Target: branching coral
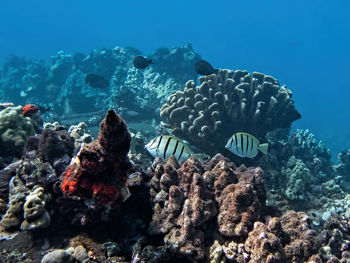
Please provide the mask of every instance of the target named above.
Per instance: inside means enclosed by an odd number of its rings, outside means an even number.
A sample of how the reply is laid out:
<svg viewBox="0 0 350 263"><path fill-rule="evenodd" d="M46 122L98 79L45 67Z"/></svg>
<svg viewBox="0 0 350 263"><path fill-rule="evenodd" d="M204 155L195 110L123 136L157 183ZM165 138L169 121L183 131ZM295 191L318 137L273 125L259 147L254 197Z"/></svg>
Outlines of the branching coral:
<svg viewBox="0 0 350 263"><path fill-rule="evenodd" d="M311 190L310 188L310 184L312 180L312 176L309 169L306 166L300 159L296 159L293 155L289 160L287 164L287 168L284 173L287 179L287 188L285 192L286 195L289 200L296 200L303 201L307 200L307 192Z"/></svg>
<svg viewBox="0 0 350 263"><path fill-rule="evenodd" d="M296 156L300 158L304 157L308 157L310 155L313 157L322 157L328 160L329 160L331 156L329 148L328 150L323 142L323 141L317 139L313 133L312 133L307 129L305 130L297 129L292 135L290 138L291 143L294 148L294 152Z"/></svg>
<svg viewBox="0 0 350 263"><path fill-rule="evenodd" d="M250 133L261 139L267 132L277 128L285 128L290 126L292 122L300 118L301 116L294 106L293 100L291 100L292 92L284 86L280 86L277 80L270 76L255 72L250 75L247 71L220 69L217 73L199 78L200 85L196 86L194 81L188 81L184 91L179 91L168 97L168 103L163 105L161 109L161 117L166 119L167 123L163 123L164 126L172 129L173 134L185 139L192 143L203 150L212 149L211 152L224 152L225 140L229 138L233 133L243 131Z"/></svg>

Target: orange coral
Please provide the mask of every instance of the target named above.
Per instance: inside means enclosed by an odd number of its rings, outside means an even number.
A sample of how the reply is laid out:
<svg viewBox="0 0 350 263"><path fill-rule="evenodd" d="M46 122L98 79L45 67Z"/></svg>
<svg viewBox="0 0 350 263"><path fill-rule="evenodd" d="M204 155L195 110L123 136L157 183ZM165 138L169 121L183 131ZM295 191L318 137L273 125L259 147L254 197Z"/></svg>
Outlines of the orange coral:
<svg viewBox="0 0 350 263"><path fill-rule="evenodd" d="M78 183L76 180L70 180L70 175L73 170L73 168L66 170L66 174L62 184L61 188L64 193L68 195L71 195L75 193L77 189Z"/></svg>
<svg viewBox="0 0 350 263"><path fill-rule="evenodd" d="M112 204L118 197L119 195L119 191L117 187L103 184L104 183L94 183L91 188L96 199L97 199L98 203L108 204L108 203Z"/></svg>

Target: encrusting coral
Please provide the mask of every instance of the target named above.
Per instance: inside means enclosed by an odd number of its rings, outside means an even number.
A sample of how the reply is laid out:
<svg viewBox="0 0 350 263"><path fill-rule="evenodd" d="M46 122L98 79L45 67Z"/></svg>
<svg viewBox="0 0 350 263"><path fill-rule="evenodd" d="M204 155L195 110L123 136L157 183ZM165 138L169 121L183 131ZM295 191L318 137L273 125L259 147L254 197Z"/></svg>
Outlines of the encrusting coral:
<svg viewBox="0 0 350 263"><path fill-rule="evenodd" d="M23 205L25 201L27 194L29 194L29 190L17 176L15 176L10 180L9 187L9 205L8 209L2 218L1 217L0 226L6 230L10 231L15 230L20 226L23 220Z"/></svg>
<svg viewBox="0 0 350 263"><path fill-rule="evenodd" d="M267 132L271 131L277 128L285 128L290 127L291 123L301 117L301 116L294 106L294 101L291 100L292 92L284 86L280 86L277 80L270 76L255 72L250 74L246 71L237 70L219 69L216 74L200 77L198 87L193 80L187 82L184 91L179 91L169 97L168 102L162 106L160 114L162 118L166 119L167 123L163 122L163 126L171 128L173 134L187 140L205 152L211 151L211 153L224 152L224 146L226 141L233 133L244 131L252 134L262 140Z"/></svg>
<svg viewBox="0 0 350 263"><path fill-rule="evenodd" d="M92 201L92 206L95 207L107 206L116 207L120 205L127 196L127 189L125 185L129 169L132 167L127 155L130 147L130 136L125 123L113 110L110 110L100 125L100 131L98 139L89 144L83 144L78 154L73 159L62 175L62 181L61 188L65 196L70 197L78 197Z"/></svg>
<svg viewBox="0 0 350 263"><path fill-rule="evenodd" d="M24 220L21 225L21 230L33 230L41 228L45 228L49 226L51 218L47 210L45 210L45 205L48 200L50 200L50 195L45 193L43 187L39 186L33 188L30 194L26 196L26 200L23 207L24 209Z"/></svg>

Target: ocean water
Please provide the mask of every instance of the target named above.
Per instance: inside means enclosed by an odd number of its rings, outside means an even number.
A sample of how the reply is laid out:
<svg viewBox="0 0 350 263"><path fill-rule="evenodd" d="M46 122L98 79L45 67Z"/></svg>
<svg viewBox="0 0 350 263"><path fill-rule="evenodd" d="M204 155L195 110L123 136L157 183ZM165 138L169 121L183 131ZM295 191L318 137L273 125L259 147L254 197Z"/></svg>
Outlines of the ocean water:
<svg viewBox="0 0 350 263"><path fill-rule="evenodd" d="M296 128L308 128L332 150L334 159L338 152L350 147L349 87L348 74L350 66L350 22L348 18L350 2L346 0L339 0L332 2L323 0L267 1L251 0L247 1L126 1L106 0L102 1L84 0L20 1L2 0L0 11L0 65L11 54L33 58L47 59L61 49L67 53L81 52L86 53L93 49L103 47L112 48L116 46L133 46L148 55L160 47L171 47L191 43L195 51L217 68L241 69L262 72L273 76L293 91L296 108L300 111L303 117L292 125Z"/></svg>
<svg viewBox="0 0 350 263"><path fill-rule="evenodd" d="M160 1L120 0L1 0L0 6L0 262L51 262L40 259L72 253L78 262L148 262L226 262L266 262L315 262L336 262L335 257L350 263L350 139L349 76L350 62L350 0L298 0L291 1L271 0L220 1L196 0ZM168 95L184 88L186 81L197 76L193 68L200 55L217 69L243 70L271 75L292 91L296 109L303 117L293 123L291 137L285 141L289 129L282 129L265 136L267 128L290 123L288 117L281 121L272 109L273 122L263 121L264 127L258 127L247 118L229 117L211 104L209 121L203 119L200 109L206 103L196 102L196 113L183 115L174 109L175 99L161 110L163 118L181 140L163 134L170 131L161 126L160 108ZM145 69L136 69L132 62L136 55L148 56L156 62ZM192 155L196 155L178 170L174 159L160 161L171 154L179 161ZM232 135L234 121L261 141L245 133ZM194 100L188 95L186 102L178 93L177 107ZM220 152L236 165L219 155L210 160L203 153L214 155ZM28 63L11 55L35 59ZM214 97L218 103L224 97L218 91ZM343 150L342 162L338 165L337 154ZM45 121L61 123L48 124L44 130L41 116ZM66 127L83 121L88 124L72 126L67 132ZM14 102L16 107L8 107L2 102ZM127 126L117 117L116 112L126 120ZM234 77L243 75L242 71L235 71ZM275 84L274 78L264 78L268 82ZM209 83L215 76L203 77ZM176 130L180 121L183 132ZM331 162L327 147L332 151ZM203 98L198 93L195 100Z"/></svg>

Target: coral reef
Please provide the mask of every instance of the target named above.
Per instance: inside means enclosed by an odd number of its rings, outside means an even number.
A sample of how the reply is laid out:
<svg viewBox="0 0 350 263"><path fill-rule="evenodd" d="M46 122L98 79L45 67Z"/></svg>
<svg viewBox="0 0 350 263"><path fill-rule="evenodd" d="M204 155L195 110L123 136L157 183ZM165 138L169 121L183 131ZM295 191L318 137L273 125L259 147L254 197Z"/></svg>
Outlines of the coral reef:
<svg viewBox="0 0 350 263"><path fill-rule="evenodd" d="M74 150L74 138L71 137L67 131L65 126L57 126L52 129L47 127L42 133L38 142L38 150L40 154L40 158L45 162L49 162L58 172L58 174L62 171L70 160Z"/></svg>
<svg viewBox="0 0 350 263"><path fill-rule="evenodd" d="M74 138L75 144L74 142L75 153L77 153L80 149L81 145L84 143L91 143L93 140L93 138L91 134L89 133L87 124L83 122L81 122L77 125L73 125L69 128L68 132L71 137Z"/></svg>
<svg viewBox="0 0 350 263"><path fill-rule="evenodd" d="M0 156L4 159L5 163L9 163L15 158L19 158L21 155L26 142L29 137L35 133L33 124L30 118L22 116L22 109L21 105L16 107L7 107L0 111L0 145L1 151Z"/></svg>
<svg viewBox="0 0 350 263"><path fill-rule="evenodd" d="M137 165L141 166L142 169L147 170L147 169L152 162L153 161L153 157L149 154L145 148L146 143L147 145L146 139L142 133L140 132L135 132L129 129L131 137L131 139L130 150L128 155L133 165Z"/></svg>
<svg viewBox="0 0 350 263"><path fill-rule="evenodd" d="M278 81L270 76L255 72L250 74L246 71L222 69L215 74L199 78L200 86L196 86L194 81L187 81L185 91L179 91L168 97L168 103L164 104L161 109L161 117L166 119L167 123L163 123L165 127L171 128L173 134L187 140L204 151L210 151L210 153L224 152L225 140L229 138L233 133L243 131L250 133L262 140L267 132L279 128L285 128L290 126L292 122L302 117L295 108L293 100L291 100L292 94L284 85L280 87Z"/></svg>
<svg viewBox="0 0 350 263"><path fill-rule="evenodd" d="M296 159L293 155L288 161L287 165L287 169L281 173L286 176L287 182L287 187L285 193L288 199L292 200L296 200L303 201L307 200L307 191L310 187L312 181L312 177L310 171L300 159Z"/></svg>
<svg viewBox="0 0 350 263"><path fill-rule="evenodd" d="M227 259L230 262L248 263L259 262L291 262L295 263L310 262L322 262L320 257L317 253L319 245L315 231L311 230L308 218L304 213L291 211L280 218L274 217L268 217L265 224L261 222L256 222L252 231L249 232L247 238L242 242L229 240L225 241L215 240L210 249L210 262L226 262Z"/></svg>
<svg viewBox="0 0 350 263"><path fill-rule="evenodd" d="M331 157L330 150L326 148L325 144L320 140L317 139L316 136L307 129L305 130L298 129L294 132L293 132L288 141L292 147L293 154L298 158L303 160L306 165L310 170L314 176L319 178L322 181L321 177L325 177L325 174L332 174L333 171L331 161L330 162Z"/></svg>
<svg viewBox="0 0 350 263"><path fill-rule="evenodd" d="M290 141L295 148L294 153L298 156L312 155L313 156L323 157L327 159L330 159L330 150L326 148L325 144L320 140L317 139L314 134L309 131L308 129L304 130L300 129L298 129L290 136Z"/></svg>
<svg viewBox="0 0 350 263"><path fill-rule="evenodd" d="M45 205L50 198L50 194L45 194L43 187L39 186L33 188L31 192L27 196L23 207L24 209L24 220L21 225L21 230L35 230L41 228L45 228L49 226L50 222L50 216L48 212L45 208Z"/></svg>
<svg viewBox="0 0 350 263"><path fill-rule="evenodd" d="M1 193L1 200L9 200L9 205L0 223L0 226L7 231L20 230L35 230L48 227L50 223L50 214L46 209L46 205L51 199L51 193L53 193L54 185L60 177L56 175L61 173L69 163L73 153L74 139L70 137L64 126L56 125L46 125L42 134L29 137L23 151L22 159L16 162L11 164L1 171L1 178L10 180L9 191L4 183Z"/></svg>
<svg viewBox="0 0 350 263"><path fill-rule="evenodd" d="M158 117L156 113L160 104L165 102L169 95L182 87L188 79L195 79L197 75L192 65L201 57L193 50L192 45L188 44L183 46L170 49L163 48L150 55L155 64L143 71L137 69L132 66L133 57L142 53L133 47L116 47L112 49L105 48L93 50L87 55L79 53L73 55L60 51L52 57L50 63L40 60L11 56L0 69L0 101L6 101L10 99L16 104L35 104L40 105L52 103L53 110L48 114L47 118L58 120L62 123L65 117L69 117L73 114L80 114L97 112L101 110L105 111L109 108L113 108L127 120L138 120L146 118L150 119ZM100 75L110 83L109 87L102 89L97 89L90 86L85 82L85 76L90 73ZM74 122L64 123L69 127Z"/></svg>
<svg viewBox="0 0 350 263"><path fill-rule="evenodd" d="M311 220L305 213L291 211L275 217L276 212L265 206L266 197L262 168L238 166L219 154L206 162L201 162L193 156L180 166L172 156L166 162L156 158L146 174L137 164L130 161L128 156L142 154L144 137L139 133L130 134L124 121L111 109L100 125L98 139L89 143L83 142L78 153L73 158L76 142L80 143L87 127L83 124L73 127L69 132L60 123L46 124L42 133L28 138L21 159L0 171L0 212L3 216L0 222L0 260L7 260L9 254L18 259L47 262L59 261L84 262L92 261L101 262L236 262L242 263L265 262L345 262L349 257L349 195L342 199L345 194L341 188L342 176L321 179L307 165L308 158L299 158L293 155L295 149L288 141L278 140L272 144L272 153L266 158L257 161L267 168L272 165L264 177L272 175L273 168L277 172L276 177L280 177L280 186L291 203L306 203L311 207L316 207L313 218L327 220L322 229L320 220L315 225L320 231L318 236L311 228ZM14 236L4 236L4 231L31 230L30 236L26 231L20 231ZM343 214L335 220L331 213ZM22 257L14 255L25 252L29 253Z"/></svg>
<svg viewBox="0 0 350 263"><path fill-rule="evenodd" d="M323 230L319 233L318 238L320 240L321 246L320 253L324 262L348 262L350 259L350 252L349 239L350 235L349 222L349 218L340 217L336 215L333 215L324 223Z"/></svg>
<svg viewBox="0 0 350 263"><path fill-rule="evenodd" d="M345 178L343 179L349 180L350 176L350 149L342 152L338 154L338 156L339 164L335 167L338 174L339 174Z"/></svg>
<svg viewBox="0 0 350 263"><path fill-rule="evenodd" d="M262 178L262 169L246 168L242 166L238 168L218 153L204 168L196 158L190 158L180 167L175 158L171 157L164 163L157 159L153 165L151 184L151 195L155 204L154 209L153 219L150 225L151 234L163 234L165 244L169 244L176 251L185 258L192 260L201 260L205 258L207 248L205 246L213 236L208 230L217 227L217 232L226 237L233 237L246 236L254 223L259 218L264 206L265 196Z"/></svg>
<svg viewBox="0 0 350 263"><path fill-rule="evenodd" d="M291 209L300 210L304 211L313 218L314 226L319 227L333 212L345 215L347 206L343 201L348 191L346 177L342 176L336 169L339 165L334 167L331 161L329 151L322 141L318 140L314 134L307 130L298 130L289 136L290 129L282 129L268 133L269 151L266 159L262 157L258 159L258 165L262 167L264 171L267 194L268 205L275 208L283 213Z"/></svg>
<svg viewBox="0 0 350 263"><path fill-rule="evenodd" d="M291 123L302 116L295 109L291 91L270 76L238 70L218 69L215 74L200 78L198 87L193 80L197 77L193 66L200 58L190 45L170 49L162 48L149 56L155 63L143 70L136 69L131 63L133 57L142 53L132 48L97 49L87 54L67 54L61 51L51 58L51 63L12 56L0 69L0 101L11 99L17 104L0 102L0 262L158 262L226 262L245 263L268 262L350 262L350 197L349 193L350 150L339 153L339 165L332 165L328 148L308 130L297 130L289 137ZM220 154L205 162L193 156L181 165L172 157L164 161L157 158L153 161L143 148L158 120L157 113L162 102L161 117L165 119L160 134L174 133L206 153L224 152L225 140L235 132L246 131L269 143L269 154L251 159L232 162ZM92 73L104 77L110 86L102 88L91 87L85 80L86 75ZM132 121L130 133L123 119ZM42 124L42 118L51 122L57 120L61 122ZM42 105L53 103L51 111ZM95 135L99 136L94 141L87 127ZM107 107L112 109L105 115Z"/></svg>
<svg viewBox="0 0 350 263"><path fill-rule="evenodd" d="M14 104L9 102L4 102L6 103L0 103L0 110L2 110L8 107L14 107L15 105Z"/></svg>
<svg viewBox="0 0 350 263"><path fill-rule="evenodd" d="M0 77L2 81L0 81L0 100L5 101L12 101L16 104L23 104L40 102L41 103L45 102L45 96L42 96L42 91L46 89L48 74L48 68L46 65L44 60L34 59L28 59L16 56L9 56L9 57L0 70Z"/></svg>
<svg viewBox="0 0 350 263"><path fill-rule="evenodd" d="M92 207L110 206L117 207L124 201L127 189L125 184L127 179L128 172L131 167L127 154L130 147L130 136L125 123L113 110L110 110L100 125L100 132L97 140L89 144L84 144L77 155L73 159L62 175L62 183L61 188L65 196L70 197L79 197L90 201Z"/></svg>
<svg viewBox="0 0 350 263"><path fill-rule="evenodd" d="M26 197L29 193L29 190L17 176L15 176L10 180L9 187L9 207L4 215L1 219L0 223L0 227L8 231L16 230L21 224L23 220L23 206L25 202Z"/></svg>

